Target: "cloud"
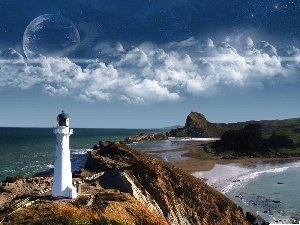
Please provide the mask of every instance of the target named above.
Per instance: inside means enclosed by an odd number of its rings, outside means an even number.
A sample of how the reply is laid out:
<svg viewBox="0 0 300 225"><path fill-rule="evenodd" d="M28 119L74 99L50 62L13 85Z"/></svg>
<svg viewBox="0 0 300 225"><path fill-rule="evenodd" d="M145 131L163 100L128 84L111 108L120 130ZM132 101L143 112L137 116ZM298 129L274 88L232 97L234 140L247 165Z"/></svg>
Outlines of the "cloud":
<svg viewBox="0 0 300 225"><path fill-rule="evenodd" d="M241 37L240 42L243 47L253 47L254 45L253 40L249 37Z"/></svg>
<svg viewBox="0 0 300 225"><path fill-rule="evenodd" d="M170 93L170 91L165 87L160 86L160 84L155 80L144 79L141 83L134 84L127 87L126 92L132 97L126 99L130 99L130 102L141 103L150 102L155 101L153 102L162 101L166 101L170 100L171 101L180 99L180 96L176 93Z"/></svg>
<svg viewBox="0 0 300 225"><path fill-rule="evenodd" d="M66 87L58 85L59 86L54 87L49 84L44 85L44 89L43 87L44 92L50 95L65 95L67 94L69 90Z"/></svg>
<svg viewBox="0 0 300 225"><path fill-rule="evenodd" d="M153 102L176 101L189 96L217 95L222 92L224 88L235 88L236 90L246 88L262 88L266 85L281 85L282 83L299 82L298 74L300 70L300 50L292 46L279 49L264 40L255 44L250 37L239 38L239 43L236 47L226 42L216 44L210 39L202 41L192 37L180 42L171 42L162 46L149 42L145 42L135 47L126 48L120 43L113 44L105 42L96 45L90 55L96 57L88 61L84 59L75 59L52 57L47 58L43 57L37 62L33 64L28 63L17 50L9 49L0 53L0 87L10 87L28 89L34 86L39 87L42 91L51 95L59 95L70 96L88 102L123 102L131 104L145 104ZM86 62L83 68L79 63Z"/></svg>
<svg viewBox="0 0 300 225"><path fill-rule="evenodd" d="M100 42L102 43L98 43L94 49L92 50L103 56L108 56L113 57L118 56L125 51L121 43L117 42L116 44L112 44L105 42Z"/></svg>

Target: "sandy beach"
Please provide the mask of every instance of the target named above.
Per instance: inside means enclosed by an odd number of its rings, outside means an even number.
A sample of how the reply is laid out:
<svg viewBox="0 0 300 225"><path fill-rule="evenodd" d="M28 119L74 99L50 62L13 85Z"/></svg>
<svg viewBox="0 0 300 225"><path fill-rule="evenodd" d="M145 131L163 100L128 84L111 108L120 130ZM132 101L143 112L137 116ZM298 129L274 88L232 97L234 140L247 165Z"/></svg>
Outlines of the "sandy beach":
<svg viewBox="0 0 300 225"><path fill-rule="evenodd" d="M208 143L204 141L186 141L184 147L176 150L179 151L184 150L188 152L181 156L190 157L187 159L181 160L173 164L189 173L212 170L216 164L224 165L231 164L238 164L242 167L246 167L251 168L256 167L256 165L261 163L268 164L282 164L289 163L297 161L300 161L300 157L282 158L253 158L231 159L221 159L221 156L217 156L212 154L206 153L204 150L204 145Z"/></svg>

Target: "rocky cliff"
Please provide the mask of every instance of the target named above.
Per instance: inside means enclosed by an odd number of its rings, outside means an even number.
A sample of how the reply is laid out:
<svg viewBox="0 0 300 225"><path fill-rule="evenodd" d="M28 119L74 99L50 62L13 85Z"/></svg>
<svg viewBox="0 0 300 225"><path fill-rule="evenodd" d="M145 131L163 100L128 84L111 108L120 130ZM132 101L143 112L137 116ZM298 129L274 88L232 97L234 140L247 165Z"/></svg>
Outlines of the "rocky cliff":
<svg viewBox="0 0 300 225"><path fill-rule="evenodd" d="M160 215L169 224L185 224L221 224L240 225L247 224L243 217L242 209L238 207L227 198L200 180L186 173L170 164L151 157L145 156L118 142L113 143L107 142L100 142L99 149L90 151L88 159L85 165L85 169L94 172L106 171L99 181L100 185L108 189L116 189L129 194L145 205L156 215Z"/></svg>
<svg viewBox="0 0 300 225"><path fill-rule="evenodd" d="M231 126L227 124L221 123L212 123L208 122L204 115L196 112L191 112L187 117L185 125L183 128L172 129L169 134L169 136L178 137L201 137L205 138L214 137L221 137L221 136L225 131L229 130ZM236 124L237 128L242 127L242 124Z"/></svg>
<svg viewBox="0 0 300 225"><path fill-rule="evenodd" d="M254 120L242 122L230 123L212 123L208 121L203 114L195 112L191 112L187 117L185 125L183 128L171 129L168 136L179 137L201 137L206 138L210 137L213 138L217 137L221 137L223 133L229 130L239 130L243 128L247 125L256 123L262 126L263 132L269 137L274 131L279 132L279 134L292 134L297 140L298 134L300 130L300 118L296 118L281 120L268 120L254 121Z"/></svg>

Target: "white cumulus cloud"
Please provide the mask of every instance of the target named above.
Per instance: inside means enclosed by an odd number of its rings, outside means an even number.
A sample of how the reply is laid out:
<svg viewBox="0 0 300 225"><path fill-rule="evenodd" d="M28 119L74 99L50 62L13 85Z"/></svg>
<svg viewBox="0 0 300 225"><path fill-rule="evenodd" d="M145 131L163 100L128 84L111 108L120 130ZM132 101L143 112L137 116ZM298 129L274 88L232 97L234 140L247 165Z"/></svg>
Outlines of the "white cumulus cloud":
<svg viewBox="0 0 300 225"><path fill-rule="evenodd" d="M229 42L215 43L211 39L201 40L192 37L179 42L172 42L161 46L150 42L145 42L134 47L126 48L120 43L98 43L91 53L91 60L61 58L57 57L42 58L37 62L32 64L27 62L18 51L11 49L0 52L0 87L10 87L26 89L36 86L49 95L68 95L84 101L93 102L110 102L115 101L133 104L146 104L150 102L177 101L190 95L197 96L222 93L222 88L242 88L246 87L257 88L263 88L265 84L278 85L282 83L299 82L300 62L300 50L292 45L279 49L264 40L255 44L250 37L239 38L239 44L235 46ZM84 68L76 62L86 62Z"/></svg>

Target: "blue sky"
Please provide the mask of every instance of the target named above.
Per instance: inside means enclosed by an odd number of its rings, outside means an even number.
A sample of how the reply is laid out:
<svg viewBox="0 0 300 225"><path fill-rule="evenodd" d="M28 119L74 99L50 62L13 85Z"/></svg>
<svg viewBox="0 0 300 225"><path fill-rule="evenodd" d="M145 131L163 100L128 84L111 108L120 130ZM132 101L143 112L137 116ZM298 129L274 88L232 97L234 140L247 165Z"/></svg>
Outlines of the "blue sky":
<svg viewBox="0 0 300 225"><path fill-rule="evenodd" d="M300 71L300 0L234 1L223 0L215 1L182 0L174 1L135 0L61 1L0 1L0 119L0 126L35 127L50 127L56 124L56 116L64 109L70 116L70 122L72 127L123 128L156 128L185 123L186 117L190 111L202 112L210 122L235 122L248 120L279 119L299 117ZM69 22L74 31L73 36L68 29L55 30L50 22L43 24L44 14L52 14ZM72 48L64 49L64 45L53 45L60 36L74 40ZM40 58L28 59L29 53L24 52L25 43L38 54ZM26 33L28 25L31 30ZM36 21L34 28L32 20Z"/></svg>

